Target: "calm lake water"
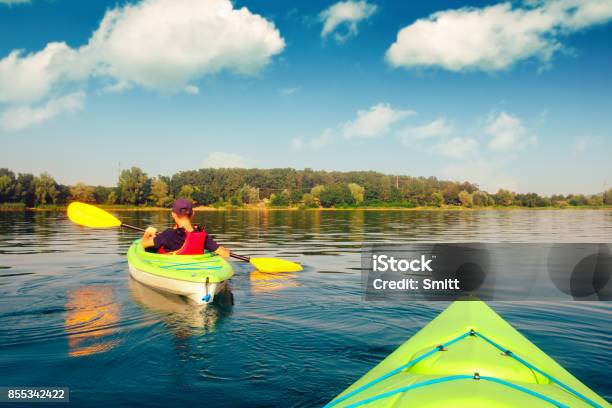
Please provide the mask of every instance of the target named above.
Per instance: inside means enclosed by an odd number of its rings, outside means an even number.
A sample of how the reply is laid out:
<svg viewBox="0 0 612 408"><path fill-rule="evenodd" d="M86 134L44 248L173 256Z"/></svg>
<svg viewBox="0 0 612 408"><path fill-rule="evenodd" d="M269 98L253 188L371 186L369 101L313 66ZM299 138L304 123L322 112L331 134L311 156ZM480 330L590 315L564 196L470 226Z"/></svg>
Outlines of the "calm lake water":
<svg viewBox="0 0 612 408"><path fill-rule="evenodd" d="M160 294L130 279L124 254L135 236L129 231L89 230L72 225L62 213L0 213L0 386L69 386L72 406L214 406L218 407L321 406L352 383L438 314L447 303L363 302L361 293L360 254L361 242L451 241L514 242L612 242L612 211L564 211L407 212L397 211L333 211L209 212L195 215L220 242L240 253L282 257L304 263L304 272L271 276L252 271L248 264L234 263L236 273L231 282L231 292L203 311L185 304L181 299ZM592 302L497 302L490 305L526 336L604 398L612 400L610 369L612 362L612 303ZM118 214L127 224L169 226L169 213L126 212Z"/></svg>

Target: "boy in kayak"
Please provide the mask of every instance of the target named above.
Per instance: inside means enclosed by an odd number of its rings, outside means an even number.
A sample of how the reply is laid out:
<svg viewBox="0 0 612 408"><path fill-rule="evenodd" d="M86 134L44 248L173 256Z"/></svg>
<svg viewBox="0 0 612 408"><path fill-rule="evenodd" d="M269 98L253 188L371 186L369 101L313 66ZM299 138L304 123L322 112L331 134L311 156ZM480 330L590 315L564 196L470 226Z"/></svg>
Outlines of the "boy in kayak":
<svg viewBox="0 0 612 408"><path fill-rule="evenodd" d="M190 200L180 198L173 203L171 215L175 222L175 226L164 231L158 234L156 228L152 227L147 228L141 240L141 246L150 252L167 253L172 253L180 255L188 255L203 254L205 250L212 252L224 257L229 257L230 251L222 246L215 242L212 236L208 235L205 230L196 224L192 224L193 214L193 206Z"/></svg>

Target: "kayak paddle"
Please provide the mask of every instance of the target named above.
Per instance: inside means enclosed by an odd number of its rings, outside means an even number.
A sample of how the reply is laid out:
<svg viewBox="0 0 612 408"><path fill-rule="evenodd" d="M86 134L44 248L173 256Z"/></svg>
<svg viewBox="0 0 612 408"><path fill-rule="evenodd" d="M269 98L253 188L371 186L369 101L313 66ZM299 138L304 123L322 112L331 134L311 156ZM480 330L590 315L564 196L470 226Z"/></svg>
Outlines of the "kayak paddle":
<svg viewBox="0 0 612 408"><path fill-rule="evenodd" d="M94 228L101 228L122 227L136 231L144 232L144 229L124 223L108 212L95 206L79 202L72 202L68 207L67 212L68 218L73 222L79 225ZM298 263L276 258L254 258L230 252L230 257L251 263L258 271L269 273L292 272L302 271L302 267Z"/></svg>

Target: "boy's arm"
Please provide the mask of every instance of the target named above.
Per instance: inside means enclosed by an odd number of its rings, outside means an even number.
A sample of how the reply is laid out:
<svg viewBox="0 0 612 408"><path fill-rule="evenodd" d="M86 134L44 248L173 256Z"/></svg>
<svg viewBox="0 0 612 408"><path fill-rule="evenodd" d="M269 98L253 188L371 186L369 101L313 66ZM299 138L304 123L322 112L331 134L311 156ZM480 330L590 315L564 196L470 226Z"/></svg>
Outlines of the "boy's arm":
<svg viewBox="0 0 612 408"><path fill-rule="evenodd" d="M146 249L147 248L154 246L154 239L157 233L157 232L156 228L152 227L148 227L145 231L140 242L142 247Z"/></svg>
<svg viewBox="0 0 612 408"><path fill-rule="evenodd" d="M218 244L211 235L208 235L205 242L205 249L212 252L216 253L218 255L226 258L230 256L230 251L226 248Z"/></svg>
<svg viewBox="0 0 612 408"><path fill-rule="evenodd" d="M230 250L222 246L219 246L214 252L218 255L226 258L230 256Z"/></svg>

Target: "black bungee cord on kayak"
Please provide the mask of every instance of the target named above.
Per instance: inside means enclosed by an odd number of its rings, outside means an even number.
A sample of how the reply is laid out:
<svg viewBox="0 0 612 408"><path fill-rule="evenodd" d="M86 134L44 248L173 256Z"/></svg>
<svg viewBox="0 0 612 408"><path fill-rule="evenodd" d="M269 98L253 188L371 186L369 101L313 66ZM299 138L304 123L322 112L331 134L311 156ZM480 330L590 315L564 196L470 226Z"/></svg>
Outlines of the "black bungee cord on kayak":
<svg viewBox="0 0 612 408"><path fill-rule="evenodd" d="M539 373L571 394L595 408L603 408L603 407L577 391L536 367L530 363L518 356L510 350L500 345L474 329L470 329L470 331L460 335L449 341L437 346L431 350L416 358L338 398L325 405L324 408L330 408L354 396L368 388L414 365L439 351L446 351L449 346L469 336L481 338L498 349L502 351L503 355L510 356L528 368ZM357 402L348 405L347 408L356 408L384 398L418 388L450 381L470 379L489 381L505 386L530 395L540 399L560 408L570 408L569 406L537 392L527 388L499 378L487 376L482 376L475 372L473 375L455 375L437 378L406 386L379 394Z"/></svg>

